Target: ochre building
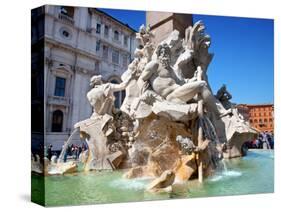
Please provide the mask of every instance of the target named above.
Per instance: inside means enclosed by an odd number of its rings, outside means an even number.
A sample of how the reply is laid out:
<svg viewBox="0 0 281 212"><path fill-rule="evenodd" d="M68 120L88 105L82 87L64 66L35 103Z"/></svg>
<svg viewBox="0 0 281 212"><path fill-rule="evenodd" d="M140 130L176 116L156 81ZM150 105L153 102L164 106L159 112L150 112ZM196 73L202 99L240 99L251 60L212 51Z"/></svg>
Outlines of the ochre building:
<svg viewBox="0 0 281 212"><path fill-rule="evenodd" d="M239 112L244 116L245 120L249 121L250 125L260 131L263 131L274 132L274 105L272 104L239 104L238 107Z"/></svg>

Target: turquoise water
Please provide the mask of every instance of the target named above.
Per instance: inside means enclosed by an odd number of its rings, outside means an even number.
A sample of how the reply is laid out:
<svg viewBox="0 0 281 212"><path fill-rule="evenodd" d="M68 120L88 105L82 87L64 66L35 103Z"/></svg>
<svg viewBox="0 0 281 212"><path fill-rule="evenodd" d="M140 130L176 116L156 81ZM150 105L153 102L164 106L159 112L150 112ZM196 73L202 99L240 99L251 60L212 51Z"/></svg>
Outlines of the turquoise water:
<svg viewBox="0 0 281 212"><path fill-rule="evenodd" d="M197 180L191 181L184 185L177 187L172 193L152 194L145 191L147 185L152 179L133 179L131 180L122 178L123 172L119 171L115 171L91 172L87 173L81 172L76 174L61 176L51 176L45 177L45 202L47 206L70 205L122 202L139 201L179 198L203 197L229 195L265 193L270 193L274 192L274 155L273 151L267 150L251 150L246 157L228 160L224 161L227 169L218 172L213 176L206 179L203 184L199 184ZM36 176L33 176L34 182L36 182Z"/></svg>

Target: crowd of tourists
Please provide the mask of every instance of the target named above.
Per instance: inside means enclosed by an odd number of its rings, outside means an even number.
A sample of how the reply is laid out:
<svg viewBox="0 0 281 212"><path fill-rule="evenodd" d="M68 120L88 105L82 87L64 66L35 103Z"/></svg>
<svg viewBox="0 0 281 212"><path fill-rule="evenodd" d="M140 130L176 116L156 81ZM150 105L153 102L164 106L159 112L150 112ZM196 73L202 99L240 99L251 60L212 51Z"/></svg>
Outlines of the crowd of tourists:
<svg viewBox="0 0 281 212"><path fill-rule="evenodd" d="M274 137L273 133L265 131L260 133L259 133L258 137L255 139L251 141L246 142L246 144L248 148L263 149L274 149Z"/></svg>
<svg viewBox="0 0 281 212"><path fill-rule="evenodd" d="M86 150L87 150L87 147L83 142L82 145L78 145L72 144L67 146L64 152L63 157L64 162L66 162L68 159L77 160L79 159L79 155ZM46 152L46 156L50 161L53 155L59 157L64 148L64 144L62 147L61 151L54 151L52 150L53 146L50 144L47 149Z"/></svg>

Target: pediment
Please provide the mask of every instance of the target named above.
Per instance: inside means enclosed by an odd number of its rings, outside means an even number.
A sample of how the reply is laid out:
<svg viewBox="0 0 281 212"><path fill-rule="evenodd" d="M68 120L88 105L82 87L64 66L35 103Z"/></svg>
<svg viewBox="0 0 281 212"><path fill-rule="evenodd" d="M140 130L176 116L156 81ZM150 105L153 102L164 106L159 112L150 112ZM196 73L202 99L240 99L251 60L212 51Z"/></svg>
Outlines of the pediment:
<svg viewBox="0 0 281 212"><path fill-rule="evenodd" d="M69 65L57 64L55 64L53 68L52 66L52 71L54 72L61 73L65 75L73 75L74 72L73 71Z"/></svg>

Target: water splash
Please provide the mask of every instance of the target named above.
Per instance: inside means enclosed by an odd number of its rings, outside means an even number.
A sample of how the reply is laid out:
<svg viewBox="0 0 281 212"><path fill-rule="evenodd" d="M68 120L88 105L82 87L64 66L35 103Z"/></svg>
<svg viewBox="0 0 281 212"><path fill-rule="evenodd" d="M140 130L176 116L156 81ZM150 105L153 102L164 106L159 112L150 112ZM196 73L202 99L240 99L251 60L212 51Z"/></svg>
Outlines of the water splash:
<svg viewBox="0 0 281 212"><path fill-rule="evenodd" d="M227 172L228 170L226 163L224 159L220 160L222 161L224 171Z"/></svg>
<svg viewBox="0 0 281 212"><path fill-rule="evenodd" d="M215 175L210 178L209 179L210 182L216 182L222 180L236 177L240 177L242 174L241 172L233 170L227 170L229 171L224 171L219 174Z"/></svg>
<svg viewBox="0 0 281 212"><path fill-rule="evenodd" d="M227 178L238 177L242 175L242 173L238 171L232 170L230 170L228 169L226 161L223 158L221 161L223 169L223 170L214 176L210 178L210 181L213 182L219 181Z"/></svg>
<svg viewBox="0 0 281 212"><path fill-rule="evenodd" d="M220 181L221 180L225 180L231 178L240 177L242 174L242 172L234 170L229 170L225 171L225 170L209 178L209 181L214 182Z"/></svg>
<svg viewBox="0 0 281 212"><path fill-rule="evenodd" d="M238 177L242 175L242 173L238 171L232 170L229 171L221 173L225 176L234 177Z"/></svg>
<svg viewBox="0 0 281 212"><path fill-rule="evenodd" d="M130 189L131 190L144 190L146 187L148 183L150 178L143 178L131 179L119 178L121 179L117 179L111 182L110 185L111 187L118 188L124 190Z"/></svg>
<svg viewBox="0 0 281 212"><path fill-rule="evenodd" d="M57 169L56 167L52 167L48 172L48 174L53 175L60 175L64 173L62 171Z"/></svg>
<svg viewBox="0 0 281 212"><path fill-rule="evenodd" d="M58 163L62 163L63 162L63 158L65 154L66 150L68 146L72 140L72 138L74 135L78 130L78 128L75 128L72 132L65 144L64 143L63 148L60 154L58 159Z"/></svg>
<svg viewBox="0 0 281 212"><path fill-rule="evenodd" d="M209 181L214 182L216 182L222 179L224 177L221 175L217 175L212 177L209 179Z"/></svg>

